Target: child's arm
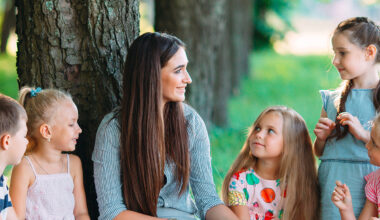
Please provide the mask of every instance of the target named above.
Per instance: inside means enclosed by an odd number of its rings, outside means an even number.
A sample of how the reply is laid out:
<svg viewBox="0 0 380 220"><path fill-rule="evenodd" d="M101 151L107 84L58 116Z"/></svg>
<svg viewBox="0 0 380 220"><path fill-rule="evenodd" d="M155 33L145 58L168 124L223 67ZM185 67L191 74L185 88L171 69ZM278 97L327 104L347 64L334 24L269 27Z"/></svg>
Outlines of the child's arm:
<svg viewBox="0 0 380 220"><path fill-rule="evenodd" d="M337 117L337 118L340 122L342 126L348 125L349 131L355 138L364 142L365 143L369 142L370 140L370 132L364 129L360 122L358 118L351 115L350 113L346 112L341 112Z"/></svg>
<svg viewBox="0 0 380 220"><path fill-rule="evenodd" d="M26 201L28 188L32 185L35 179L35 177L32 169L29 165L25 158L23 158L21 162L13 168L12 173L10 187L10 195L15 213L19 219L25 219L26 209Z"/></svg>
<svg viewBox="0 0 380 220"><path fill-rule="evenodd" d="M318 122L315 127L314 132L316 136L316 139L314 143L314 152L318 157L322 156L324 149L327 137L330 135L332 131L335 127L335 123L331 119L327 118L327 114L326 112L322 107L320 119L319 118Z"/></svg>
<svg viewBox="0 0 380 220"><path fill-rule="evenodd" d="M14 209L15 208L12 207L8 208L7 216L7 220L16 220L18 219ZM0 220L1 220L1 216L0 215Z"/></svg>
<svg viewBox="0 0 380 220"><path fill-rule="evenodd" d="M81 161L79 157L75 155L70 155L70 162L71 168L70 172L73 177L74 185L74 193L73 191L75 202L74 213L75 219L84 219L89 220L90 218L88 212L86 201L86 197L84 188L83 183L83 173L82 168Z"/></svg>
<svg viewBox="0 0 380 220"><path fill-rule="evenodd" d="M349 189L346 184L342 184L340 181L336 181L336 186L332 194L331 199L334 204L339 210L341 216L341 220L356 220L353 210L352 204L352 200L351 195Z"/></svg>
<svg viewBox="0 0 380 220"><path fill-rule="evenodd" d="M378 216L377 209L377 205L373 203L367 199L366 198L366 202L363 208L359 217L359 220L366 220L370 219L372 220L379 219L373 216Z"/></svg>
<svg viewBox="0 0 380 220"><path fill-rule="evenodd" d="M230 206L230 208L239 219L240 220L250 220L249 210L247 206L243 205L237 205L235 206Z"/></svg>
<svg viewBox="0 0 380 220"><path fill-rule="evenodd" d="M351 194L350 193L349 189L346 184L342 184L340 181L336 181L336 186L333 193L332 194L332 201L339 209L341 217L341 220L354 220L356 219L353 211ZM373 218L371 217L378 216L377 209L377 205L366 199L366 202L364 206L358 219L359 220L377 219L378 218Z"/></svg>

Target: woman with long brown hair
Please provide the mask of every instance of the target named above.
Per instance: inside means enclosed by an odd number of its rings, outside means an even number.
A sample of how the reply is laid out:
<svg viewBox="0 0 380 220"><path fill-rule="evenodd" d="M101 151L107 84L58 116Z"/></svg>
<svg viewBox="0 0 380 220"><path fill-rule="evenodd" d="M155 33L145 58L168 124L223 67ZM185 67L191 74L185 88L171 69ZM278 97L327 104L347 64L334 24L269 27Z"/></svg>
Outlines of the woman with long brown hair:
<svg viewBox="0 0 380 220"><path fill-rule="evenodd" d="M146 33L137 38L128 50L123 76L123 96L120 108L105 116L98 130L93 154L95 183L100 214L99 219L152 219L160 218L194 219L197 214L202 219L236 219L234 215L221 201L216 192L212 176L209 141L206 129L203 121L194 109L184 103L186 86L191 83L191 79L186 69L188 62L183 42L171 35L158 33ZM194 197L195 204L190 194L190 186Z"/></svg>

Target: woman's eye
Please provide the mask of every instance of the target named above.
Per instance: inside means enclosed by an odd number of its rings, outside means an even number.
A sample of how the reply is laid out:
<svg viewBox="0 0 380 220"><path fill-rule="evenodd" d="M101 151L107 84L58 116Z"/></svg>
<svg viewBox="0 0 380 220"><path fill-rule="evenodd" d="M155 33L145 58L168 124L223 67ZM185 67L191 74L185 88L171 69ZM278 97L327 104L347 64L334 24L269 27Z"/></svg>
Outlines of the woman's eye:
<svg viewBox="0 0 380 220"><path fill-rule="evenodd" d="M345 54L345 52L339 52L341 56L344 56Z"/></svg>
<svg viewBox="0 0 380 220"><path fill-rule="evenodd" d="M179 69L174 72L175 73L177 74L181 72L181 69Z"/></svg>

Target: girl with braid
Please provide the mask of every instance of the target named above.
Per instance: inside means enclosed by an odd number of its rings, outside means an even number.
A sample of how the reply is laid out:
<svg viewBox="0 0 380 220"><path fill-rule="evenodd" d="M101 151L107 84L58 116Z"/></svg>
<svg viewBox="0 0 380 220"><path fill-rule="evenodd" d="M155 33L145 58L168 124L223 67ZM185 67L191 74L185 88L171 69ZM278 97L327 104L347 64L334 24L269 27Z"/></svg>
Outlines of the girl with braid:
<svg viewBox="0 0 380 220"><path fill-rule="evenodd" d="M366 17L355 17L341 22L334 31L332 42L333 49L335 54L333 64L337 69L343 82L339 88L333 91L321 90L323 105L320 118L314 130L316 137L314 148L315 153L321 160L318 175L321 188L321 218L325 220L340 218L339 212L330 199L334 189L336 180L343 182L351 189L354 215L358 217L366 200L364 190L365 181L363 177L376 170L376 166L370 164L365 145L370 139L371 120L379 110L380 96L379 76L375 65L380 62L379 48L380 50L380 27Z"/></svg>

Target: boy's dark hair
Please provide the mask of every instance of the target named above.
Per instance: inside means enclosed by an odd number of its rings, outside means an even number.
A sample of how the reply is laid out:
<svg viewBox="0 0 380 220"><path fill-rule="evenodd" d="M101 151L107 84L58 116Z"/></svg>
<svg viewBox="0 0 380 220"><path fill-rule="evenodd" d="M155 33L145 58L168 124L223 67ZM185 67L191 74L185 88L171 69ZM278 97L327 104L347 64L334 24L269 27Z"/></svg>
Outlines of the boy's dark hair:
<svg viewBox="0 0 380 220"><path fill-rule="evenodd" d="M8 133L12 135L13 135L17 132L19 120L22 118L27 118L26 112L25 111L23 107L15 100L8 96L1 94L0 95L0 135L1 135L7 132Z"/></svg>

